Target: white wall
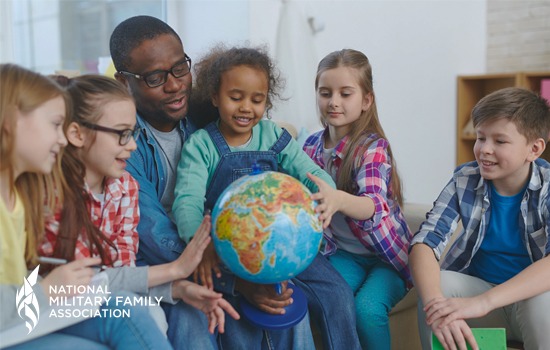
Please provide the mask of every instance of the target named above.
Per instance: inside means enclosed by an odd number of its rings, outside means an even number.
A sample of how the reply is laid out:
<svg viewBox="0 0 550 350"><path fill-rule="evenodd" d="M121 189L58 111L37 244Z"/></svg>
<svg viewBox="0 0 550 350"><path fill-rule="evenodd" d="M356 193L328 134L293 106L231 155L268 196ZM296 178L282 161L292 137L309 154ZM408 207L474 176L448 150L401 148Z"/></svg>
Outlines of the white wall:
<svg viewBox="0 0 550 350"><path fill-rule="evenodd" d="M431 203L448 180L455 165L456 123L456 75L485 73L486 41L486 0L356 0L310 1L294 0L305 16L314 16L318 22L324 23L325 29L313 37L316 61L329 52L346 47L363 51L371 59L380 118L391 143L404 184L406 200L414 202ZM282 0L167 0L167 21L180 33L187 51L195 61L214 43L222 41L228 44L241 44L249 39L252 44L269 44L274 58L277 29ZM44 68L52 64L52 57L59 61L59 37L50 31L59 32L59 26L51 20L58 6L50 6L34 13L37 17L33 40L48 46L48 50L37 50L37 67ZM311 112L291 117L317 118L313 101L292 101L311 107ZM9 55L2 35L0 57ZM13 20L14 26L23 25L16 16ZM58 1L42 0L44 4L54 4ZM16 3L23 11L25 2L21 1ZM2 5L2 19L6 16L6 7ZM20 42L16 50L27 49ZM313 87L313 78L304 85ZM48 22L50 30L40 30ZM48 41L41 37L48 32ZM29 62L19 62L25 65L34 66Z"/></svg>
<svg viewBox="0 0 550 350"><path fill-rule="evenodd" d="M550 71L550 1L545 0L504 1L490 0L487 4L487 30L488 34L487 51L487 71L496 73L522 71Z"/></svg>
<svg viewBox="0 0 550 350"><path fill-rule="evenodd" d="M480 74L485 72L486 36L486 1L445 0L437 1L336 1L299 1L306 15L312 15L325 24L325 29L316 35L315 42L318 59L329 52L343 48L353 48L363 51L371 60L380 119L392 145L403 182L407 201L429 203L434 200L450 177L455 166L456 122L456 76L462 74ZM187 23L181 33L188 52L199 52L207 48L209 43L226 38L235 43L249 38L252 43L267 43L274 49L281 2L275 0L227 1L186 1L179 23ZM203 10L211 14L207 16L198 15ZM248 33L242 26L248 23ZM316 118L314 108L310 118Z"/></svg>
<svg viewBox="0 0 550 350"><path fill-rule="evenodd" d="M233 45L242 44L249 39L249 10L248 1L242 0L168 0L168 21L179 34L182 39L186 53L195 61L211 47L218 42L223 42L229 45ZM177 11L172 13L171 9Z"/></svg>
<svg viewBox="0 0 550 350"><path fill-rule="evenodd" d="M17 63L43 73L47 72L52 73L61 66L62 62L61 53L61 35L59 15L60 11L60 5L58 0L28 0L24 1L12 1L11 5L14 11L14 15L6 14L13 25L12 30L24 33L25 40L10 42L9 45L13 45L13 57L5 57L6 61L11 61L17 58L21 58L25 60Z"/></svg>

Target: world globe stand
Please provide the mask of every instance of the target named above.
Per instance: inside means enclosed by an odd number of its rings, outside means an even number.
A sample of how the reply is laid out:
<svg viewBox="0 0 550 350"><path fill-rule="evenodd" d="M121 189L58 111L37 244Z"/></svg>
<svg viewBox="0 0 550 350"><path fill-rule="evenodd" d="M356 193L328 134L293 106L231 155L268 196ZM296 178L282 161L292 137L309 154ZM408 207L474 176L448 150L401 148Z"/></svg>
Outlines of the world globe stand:
<svg viewBox="0 0 550 350"><path fill-rule="evenodd" d="M281 330L293 327L301 321L307 313L307 307L308 303L305 295L301 289L297 286L289 283L286 287L293 290L292 299L293 297L293 303L284 308L285 310L285 314L272 314L262 311L251 304L243 297L240 302L241 313L251 323L257 327L267 330ZM279 283L274 284L278 294L281 294L281 284Z"/></svg>
<svg viewBox="0 0 550 350"><path fill-rule="evenodd" d="M311 198L311 192L301 182L290 176L279 172L271 171L262 172L259 166L255 165L251 174L243 176L234 181L221 193L212 209L212 239L218 257L236 276L253 283L268 285L273 285L278 294L282 293L281 283L297 275L306 269L318 254L323 234L322 227L315 209L316 204ZM308 303L305 294L298 286L288 283L286 287L293 290L292 297L293 303L284 308L285 314L271 314L260 310L241 296L239 304L241 314L254 325L262 329L271 330L280 330L292 327L300 322L306 316Z"/></svg>

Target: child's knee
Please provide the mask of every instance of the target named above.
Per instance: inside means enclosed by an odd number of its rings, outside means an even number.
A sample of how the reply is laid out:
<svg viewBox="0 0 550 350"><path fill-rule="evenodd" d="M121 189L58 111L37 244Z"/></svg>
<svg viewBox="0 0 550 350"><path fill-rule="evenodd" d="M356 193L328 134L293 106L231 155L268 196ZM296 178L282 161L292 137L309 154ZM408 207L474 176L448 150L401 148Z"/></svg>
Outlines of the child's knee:
<svg viewBox="0 0 550 350"><path fill-rule="evenodd" d="M387 325L389 322L389 317L390 307L382 301L375 300L369 299L371 300L364 300L362 301L356 300L356 310L357 324L362 323L366 326L371 327L377 327Z"/></svg>

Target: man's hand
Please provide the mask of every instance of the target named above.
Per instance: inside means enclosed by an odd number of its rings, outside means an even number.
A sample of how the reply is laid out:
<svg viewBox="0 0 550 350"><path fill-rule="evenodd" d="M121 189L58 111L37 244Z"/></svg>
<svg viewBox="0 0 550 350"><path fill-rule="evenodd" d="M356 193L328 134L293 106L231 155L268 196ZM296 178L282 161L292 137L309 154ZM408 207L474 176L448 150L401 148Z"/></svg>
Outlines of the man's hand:
<svg viewBox="0 0 550 350"><path fill-rule="evenodd" d="M217 255L212 242L208 246L205 250L203 255L202 260L193 274L194 280L197 283L201 282L205 286L212 291L214 289L214 285L212 275L213 270L217 278L221 278L221 271L219 267L220 261L219 257Z"/></svg>
<svg viewBox="0 0 550 350"><path fill-rule="evenodd" d="M275 286L271 284L257 284L240 279L237 280L236 290L252 304L262 311L272 314L283 314L287 311L283 308L293 303L292 294L294 290L287 288L288 281L282 282L282 293L278 295L275 290Z"/></svg>

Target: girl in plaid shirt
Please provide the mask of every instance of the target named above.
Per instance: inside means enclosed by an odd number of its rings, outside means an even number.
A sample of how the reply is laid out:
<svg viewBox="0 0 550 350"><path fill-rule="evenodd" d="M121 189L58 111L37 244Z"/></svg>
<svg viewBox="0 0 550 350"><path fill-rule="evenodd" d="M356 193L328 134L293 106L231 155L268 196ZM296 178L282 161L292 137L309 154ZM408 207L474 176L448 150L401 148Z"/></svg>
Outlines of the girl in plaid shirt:
<svg viewBox="0 0 550 350"><path fill-rule="evenodd" d="M47 219L45 240L40 248L41 255L65 259L69 261L95 256L101 257L102 263L108 267L129 267L124 269L108 269L111 290L123 290L144 294L161 296L165 302L175 303L179 298L205 312L210 321L211 333L219 322L221 333L224 327L224 309L238 319L238 314L219 294L186 280L202 258L202 254L210 240L209 234L210 224L208 218L205 219L191 242L178 259L170 263L149 267L136 267L135 261L139 241L137 227L139 221L138 184L134 178L125 171L126 161L136 146L135 140L141 131L136 125L136 109L132 98L122 84L112 79L97 75L88 75L70 79L58 77L58 81L63 81L72 100L72 114L65 124L66 135L69 143L61 160L62 180L57 187L63 190L54 193L60 209ZM153 310L158 321L165 327L165 319L162 309Z"/></svg>
<svg viewBox="0 0 550 350"><path fill-rule="evenodd" d="M313 197L320 202L318 209L325 223L326 251L331 263L341 274L354 291L357 317L357 329L362 347L369 349L390 349L389 311L405 294L410 276L407 266L407 254L411 233L401 212L402 196L400 181L393 158L391 149L378 118L372 81L372 71L368 58L361 52L347 49L331 53L321 60L318 67L315 85L320 118L325 129L310 136L304 144L304 150L315 162L329 173L337 184L337 190L311 175L320 189Z"/></svg>

